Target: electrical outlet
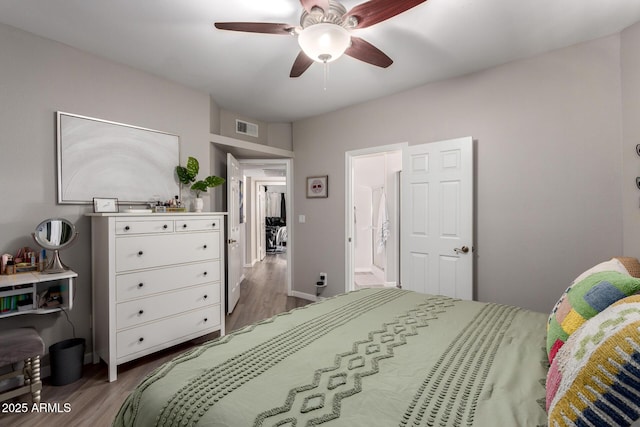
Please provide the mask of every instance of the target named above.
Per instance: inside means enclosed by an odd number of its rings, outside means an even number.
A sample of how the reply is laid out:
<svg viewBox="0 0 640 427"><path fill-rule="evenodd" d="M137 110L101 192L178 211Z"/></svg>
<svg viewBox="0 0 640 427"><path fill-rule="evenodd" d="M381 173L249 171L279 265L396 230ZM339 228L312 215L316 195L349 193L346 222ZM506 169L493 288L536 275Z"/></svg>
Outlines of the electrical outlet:
<svg viewBox="0 0 640 427"><path fill-rule="evenodd" d="M324 282L326 282L327 278L327 277L326 273L320 273L320 280Z"/></svg>

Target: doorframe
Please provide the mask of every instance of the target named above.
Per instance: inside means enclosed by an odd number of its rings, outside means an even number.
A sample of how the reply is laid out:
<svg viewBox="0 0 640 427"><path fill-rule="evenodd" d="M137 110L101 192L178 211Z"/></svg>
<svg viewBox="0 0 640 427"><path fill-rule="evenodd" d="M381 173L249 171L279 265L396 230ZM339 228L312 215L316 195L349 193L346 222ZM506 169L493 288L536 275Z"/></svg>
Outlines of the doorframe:
<svg viewBox="0 0 640 427"><path fill-rule="evenodd" d="M347 151L345 154L345 252L346 256L345 269L344 291L347 292L354 289L354 250L353 239L355 231L354 229L353 198L353 162L354 158L368 155L379 154L391 151L401 151L410 144L407 142L398 143Z"/></svg>
<svg viewBox="0 0 640 427"><path fill-rule="evenodd" d="M293 259L292 255L294 248L294 232L293 209L293 158L259 159L244 159L238 158L240 165L251 164L272 164L285 165L286 191L286 195L285 206L287 214L287 242L286 259L287 267L285 275L288 296L293 296L292 288L293 266ZM266 178L258 181L262 183L270 180ZM246 240L246 232L245 237Z"/></svg>
<svg viewBox="0 0 640 427"><path fill-rule="evenodd" d="M264 206L266 202L266 196L262 193L266 193L263 189L267 188L262 183L262 181L256 181L253 189L254 193L253 195L254 200L251 202L255 204L254 209L254 214L256 233L255 239L251 238L256 242L255 254L256 258L256 262L262 261L266 256L266 227L263 223L266 217L266 207ZM252 268L254 264L252 259Z"/></svg>
<svg viewBox="0 0 640 427"><path fill-rule="evenodd" d="M284 180L276 181L269 178L266 177L253 180L253 189L256 200L256 207L257 205L257 199L259 191L259 187L263 186L265 188L270 185L287 185L286 179ZM256 215L256 219L259 219L257 213ZM260 236L264 239L266 236ZM286 207L286 199L285 201L285 209ZM261 225L257 223L258 227ZM259 259L260 262L263 259ZM287 241L287 246L289 244ZM288 227L288 223L287 226Z"/></svg>

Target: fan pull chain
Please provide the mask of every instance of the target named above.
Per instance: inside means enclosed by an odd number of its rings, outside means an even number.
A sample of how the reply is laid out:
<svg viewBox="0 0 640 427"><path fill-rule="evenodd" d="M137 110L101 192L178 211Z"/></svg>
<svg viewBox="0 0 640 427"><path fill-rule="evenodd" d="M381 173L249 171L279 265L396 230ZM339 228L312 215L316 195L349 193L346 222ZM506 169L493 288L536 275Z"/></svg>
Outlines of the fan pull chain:
<svg viewBox="0 0 640 427"><path fill-rule="evenodd" d="M326 61L324 61L323 70L323 90L326 91L327 89L328 71L328 62Z"/></svg>

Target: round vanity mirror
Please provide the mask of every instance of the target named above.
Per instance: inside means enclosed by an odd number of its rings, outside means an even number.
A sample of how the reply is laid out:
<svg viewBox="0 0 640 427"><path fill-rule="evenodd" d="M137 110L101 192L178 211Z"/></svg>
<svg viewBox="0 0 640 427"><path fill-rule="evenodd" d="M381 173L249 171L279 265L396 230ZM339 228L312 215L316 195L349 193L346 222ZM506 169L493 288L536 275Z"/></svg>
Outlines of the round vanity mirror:
<svg viewBox="0 0 640 427"><path fill-rule="evenodd" d="M73 223L63 218L53 218L42 221L37 227L35 231L32 235L36 243L43 248L54 252L46 267L44 268L43 273L56 273L63 272L70 269L62 263L59 257L59 250L71 246L78 234Z"/></svg>

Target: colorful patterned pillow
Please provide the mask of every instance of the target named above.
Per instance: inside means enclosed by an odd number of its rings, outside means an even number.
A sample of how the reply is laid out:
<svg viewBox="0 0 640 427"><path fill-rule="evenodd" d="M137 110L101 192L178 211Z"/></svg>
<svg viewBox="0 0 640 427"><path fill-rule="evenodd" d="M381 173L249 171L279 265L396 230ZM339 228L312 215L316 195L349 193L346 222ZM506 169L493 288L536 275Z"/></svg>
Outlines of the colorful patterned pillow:
<svg viewBox="0 0 640 427"><path fill-rule="evenodd" d="M547 327L547 354L551 363L557 352L572 333L576 331L580 325L606 308L613 303L627 296L640 292L640 279L629 276L623 266L616 259L599 264L578 277L574 282L565 292L556 304L549 317ZM602 271L603 268L611 268L612 271ZM622 272L614 270L618 265Z"/></svg>
<svg viewBox="0 0 640 427"><path fill-rule="evenodd" d="M546 405L549 417L549 426L584 425L607 426L612 425L627 426L640 418L640 294L623 299L613 304L601 313L584 323L567 341L557 354L548 372L546 385L547 393Z"/></svg>
<svg viewBox="0 0 640 427"><path fill-rule="evenodd" d="M571 284L571 286L581 281L587 277L593 274L598 272L609 271L616 271L627 275L631 275L628 271L623 262L618 258L612 258L611 260L605 261L598 264L590 268L578 276Z"/></svg>

